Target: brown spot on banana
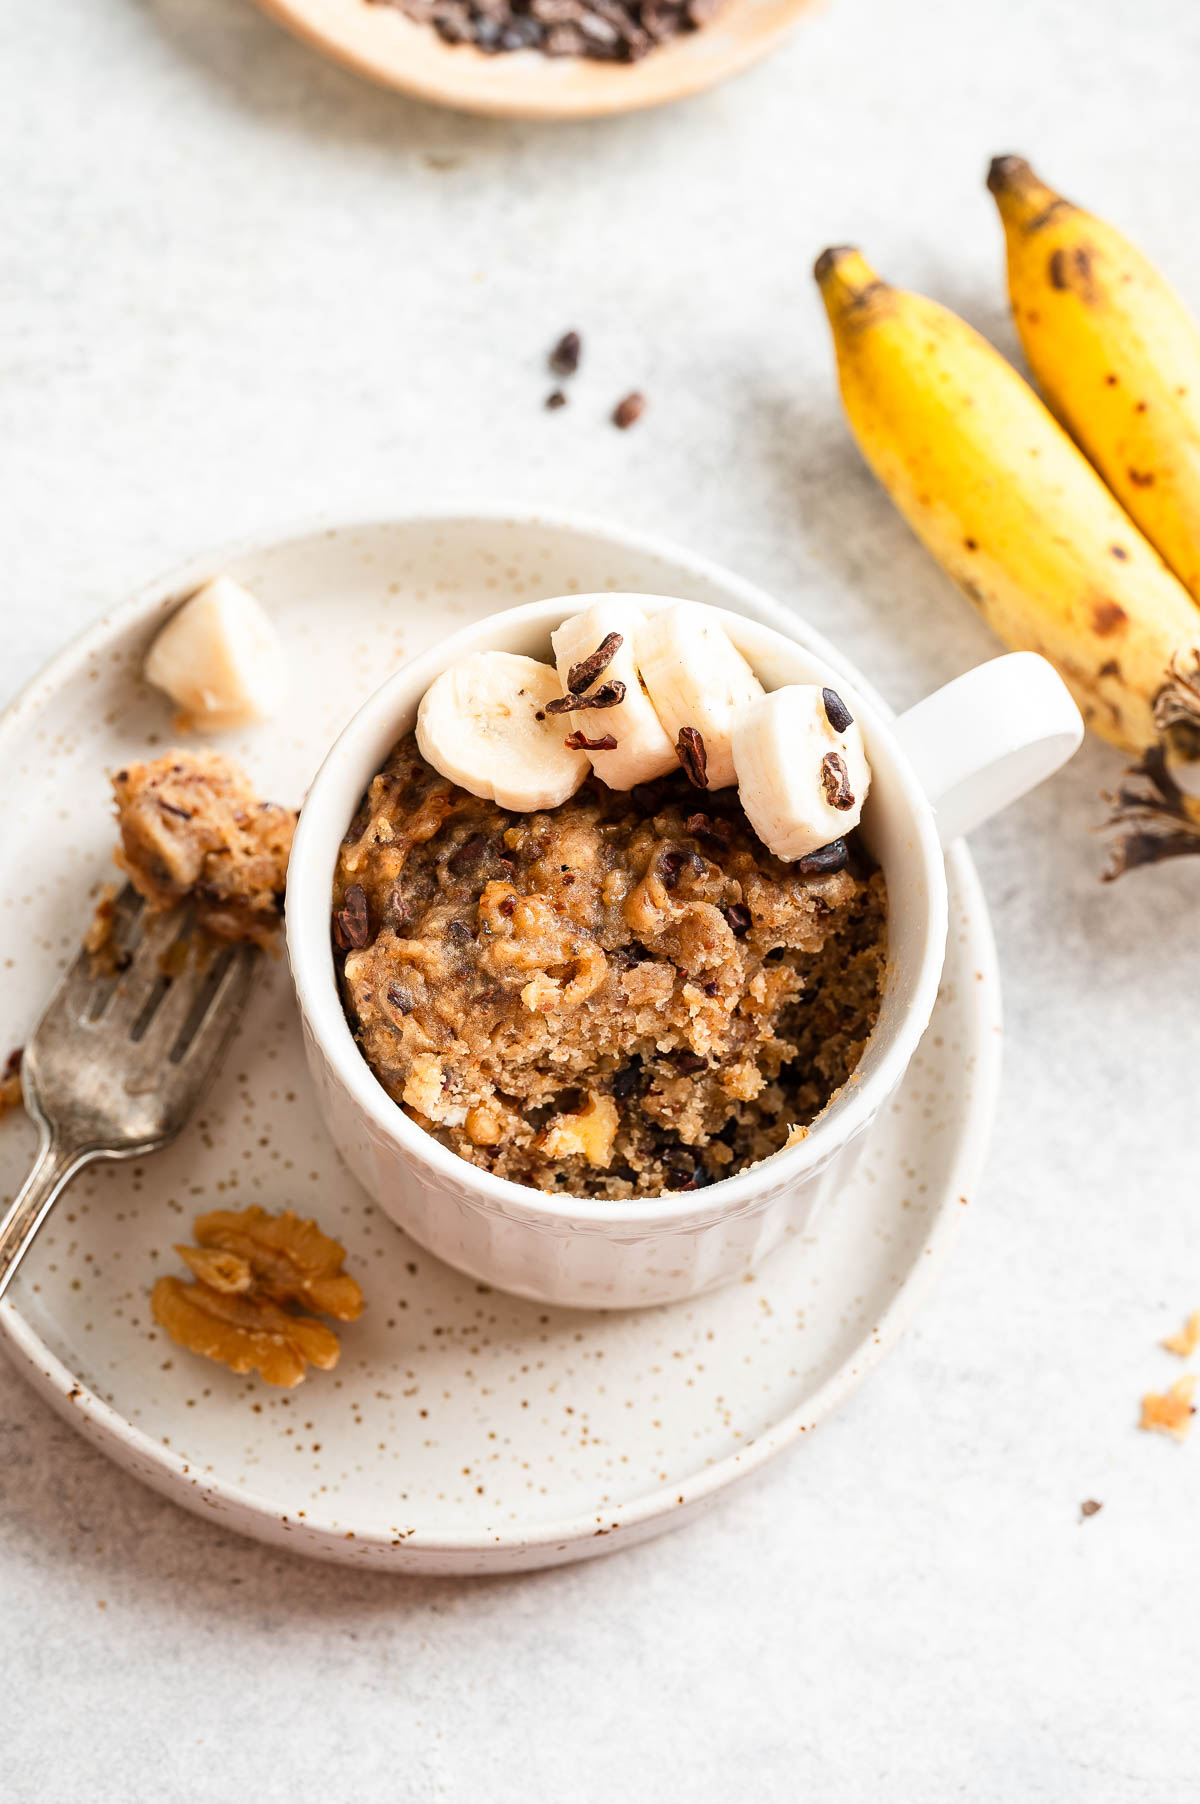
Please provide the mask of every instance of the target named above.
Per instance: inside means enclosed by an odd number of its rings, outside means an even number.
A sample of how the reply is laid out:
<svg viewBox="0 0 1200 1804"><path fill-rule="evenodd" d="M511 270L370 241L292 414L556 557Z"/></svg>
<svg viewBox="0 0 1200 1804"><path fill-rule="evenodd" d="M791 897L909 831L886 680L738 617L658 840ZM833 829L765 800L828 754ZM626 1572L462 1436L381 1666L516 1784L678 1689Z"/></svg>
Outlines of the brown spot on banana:
<svg viewBox="0 0 1200 1804"><path fill-rule="evenodd" d="M1051 254L1048 265L1049 279L1053 288L1060 291L1073 291L1087 305L1092 305L1097 297L1090 250L1084 244L1070 247L1058 247Z"/></svg>
<svg viewBox="0 0 1200 1804"><path fill-rule="evenodd" d="M1137 488L1147 488L1153 486L1155 481L1155 476L1153 472L1139 471L1130 466L1127 470L1127 475L1131 483Z"/></svg>
<svg viewBox="0 0 1200 1804"><path fill-rule="evenodd" d="M1099 636L1106 637L1125 625L1129 619L1125 609L1113 600L1103 600L1093 604L1091 613L1093 630Z"/></svg>
<svg viewBox="0 0 1200 1804"><path fill-rule="evenodd" d="M1110 659L1100 666L1097 675L1102 678L1109 677L1120 680L1121 676L1121 671L1119 663L1116 659Z"/></svg>

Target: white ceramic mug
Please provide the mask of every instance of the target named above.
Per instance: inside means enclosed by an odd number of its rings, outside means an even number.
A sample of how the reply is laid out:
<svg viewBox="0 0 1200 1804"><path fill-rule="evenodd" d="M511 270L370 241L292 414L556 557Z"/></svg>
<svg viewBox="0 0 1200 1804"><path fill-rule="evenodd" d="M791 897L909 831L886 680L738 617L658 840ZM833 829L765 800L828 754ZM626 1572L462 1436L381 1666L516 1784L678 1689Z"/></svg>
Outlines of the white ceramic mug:
<svg viewBox="0 0 1200 1804"><path fill-rule="evenodd" d="M551 1195L504 1180L459 1158L409 1119L375 1078L359 1050L341 1006L331 942L331 893L339 845L369 783L398 739L413 728L420 698L441 670L471 652L491 648L549 659L551 629L597 596L539 601L483 620L397 670L354 717L328 755L303 806L291 857L287 894L287 943L312 1075L325 1124L350 1168L386 1213L422 1246L477 1279L521 1295L563 1306L625 1308L675 1301L738 1278L809 1219L849 1169L874 1118L901 1080L931 1016L944 958L948 906L942 847L1050 775L1076 750L1084 731L1079 714L1052 666L1031 653L1005 655L974 669L893 721L796 640L734 613L708 608L769 690L793 683L832 685L843 695L863 731L873 777L860 831L889 888L888 969L880 1015L858 1068L799 1144L704 1190L624 1201ZM666 597L638 596L647 611L674 604Z"/></svg>

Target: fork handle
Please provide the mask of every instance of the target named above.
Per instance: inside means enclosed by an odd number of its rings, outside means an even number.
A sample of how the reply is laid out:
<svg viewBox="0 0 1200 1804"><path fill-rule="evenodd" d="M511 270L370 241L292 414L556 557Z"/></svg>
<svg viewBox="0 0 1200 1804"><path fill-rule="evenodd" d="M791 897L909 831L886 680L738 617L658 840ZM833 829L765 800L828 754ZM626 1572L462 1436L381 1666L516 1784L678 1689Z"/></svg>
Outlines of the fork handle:
<svg viewBox="0 0 1200 1804"><path fill-rule="evenodd" d="M44 1127L38 1154L29 1176L0 1222L0 1296L2 1296L21 1258L32 1241L42 1221L70 1179L94 1155L62 1146Z"/></svg>

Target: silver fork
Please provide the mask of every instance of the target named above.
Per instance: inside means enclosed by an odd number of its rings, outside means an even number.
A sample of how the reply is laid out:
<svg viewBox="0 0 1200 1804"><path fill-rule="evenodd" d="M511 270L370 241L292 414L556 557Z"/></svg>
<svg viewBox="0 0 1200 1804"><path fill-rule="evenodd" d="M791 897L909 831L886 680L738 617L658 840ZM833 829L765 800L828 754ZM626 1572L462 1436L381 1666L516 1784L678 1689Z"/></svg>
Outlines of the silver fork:
<svg viewBox="0 0 1200 1804"><path fill-rule="evenodd" d="M111 976L94 975L92 956L83 951L66 974L24 1050L21 1071L26 1106L40 1127L40 1148L30 1175L0 1223L0 1296L51 1207L72 1177L93 1159L127 1160L159 1150L180 1134L209 1085L238 1024L263 954L255 947L234 944L202 955L193 947L174 949L191 935L192 919L186 906L151 915L129 885L114 902L113 943L121 969ZM168 975L176 962L184 968L176 975Z"/></svg>

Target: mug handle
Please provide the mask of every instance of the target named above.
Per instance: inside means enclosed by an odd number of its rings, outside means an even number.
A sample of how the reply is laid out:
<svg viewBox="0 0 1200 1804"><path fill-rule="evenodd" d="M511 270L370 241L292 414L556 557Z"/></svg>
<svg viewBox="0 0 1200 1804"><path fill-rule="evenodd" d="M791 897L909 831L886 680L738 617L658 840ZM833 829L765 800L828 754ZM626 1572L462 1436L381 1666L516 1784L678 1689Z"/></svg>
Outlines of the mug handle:
<svg viewBox="0 0 1200 1804"><path fill-rule="evenodd" d="M939 689L899 717L893 728L934 808L939 837L945 846L994 815L1057 771L1078 750L1085 726L1066 685L1049 662L1033 652L1016 652L985 662Z"/></svg>

